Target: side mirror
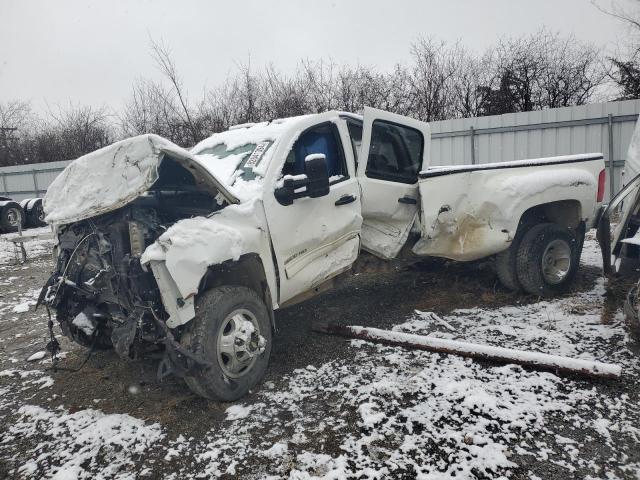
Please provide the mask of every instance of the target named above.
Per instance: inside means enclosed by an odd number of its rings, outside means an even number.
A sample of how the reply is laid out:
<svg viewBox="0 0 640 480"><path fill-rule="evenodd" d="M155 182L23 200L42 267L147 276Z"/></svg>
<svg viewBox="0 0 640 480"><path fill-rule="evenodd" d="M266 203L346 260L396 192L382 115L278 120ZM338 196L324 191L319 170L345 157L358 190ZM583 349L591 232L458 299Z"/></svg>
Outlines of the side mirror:
<svg viewBox="0 0 640 480"><path fill-rule="evenodd" d="M330 190L329 185L329 180L326 155L317 153L319 154L311 154L305 157L305 173L308 179L307 190L307 195L312 198L316 198L328 195Z"/></svg>
<svg viewBox="0 0 640 480"><path fill-rule="evenodd" d="M274 193L276 198L281 205L291 205L295 199L305 197L316 198L328 195L330 190L328 171L325 154L311 154L305 157L305 174L293 176L285 176L282 187L277 188Z"/></svg>

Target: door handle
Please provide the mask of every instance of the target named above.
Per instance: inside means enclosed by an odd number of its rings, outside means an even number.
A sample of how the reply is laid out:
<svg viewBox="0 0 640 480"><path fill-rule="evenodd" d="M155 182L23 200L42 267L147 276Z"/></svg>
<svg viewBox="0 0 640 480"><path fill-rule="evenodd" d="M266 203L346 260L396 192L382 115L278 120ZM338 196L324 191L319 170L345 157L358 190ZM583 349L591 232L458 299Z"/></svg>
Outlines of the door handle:
<svg viewBox="0 0 640 480"><path fill-rule="evenodd" d="M356 197L352 195L345 195L341 197L335 202L336 207L337 206L344 205L354 202L356 199Z"/></svg>
<svg viewBox="0 0 640 480"><path fill-rule="evenodd" d="M413 205L417 204L417 200L414 198L408 196L404 196L400 198L399 197L398 202L404 204L409 204Z"/></svg>

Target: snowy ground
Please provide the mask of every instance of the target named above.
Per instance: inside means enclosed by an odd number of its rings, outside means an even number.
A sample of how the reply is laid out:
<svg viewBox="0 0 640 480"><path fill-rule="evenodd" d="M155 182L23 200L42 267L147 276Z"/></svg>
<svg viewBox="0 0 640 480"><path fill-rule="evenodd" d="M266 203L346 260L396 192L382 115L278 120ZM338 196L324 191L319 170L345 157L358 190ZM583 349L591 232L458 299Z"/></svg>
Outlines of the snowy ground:
<svg viewBox="0 0 640 480"><path fill-rule="evenodd" d="M45 252L49 245L31 246L36 257L24 266L11 266L0 251L0 477L35 478L322 478L559 478L640 478L640 356L637 342L628 336L620 310L620 291L599 278L599 252L593 239L587 240L575 292L551 301L523 298L501 291L487 265L430 266L374 277L362 275L339 290L277 314L280 330L275 339L273 360L264 385L237 404L218 404L193 397L178 379L161 385L154 382L152 361L127 364L108 352L97 355L78 373L50 371L47 358L25 361L44 346L46 314L32 311L35 296L52 266ZM538 372L512 365L498 366L450 356L407 350L313 334L309 324L319 320L371 326L622 364L624 378L619 381L596 381ZM62 365L71 368L83 361L83 350L63 341L66 355Z"/></svg>
<svg viewBox="0 0 640 480"><path fill-rule="evenodd" d="M15 264L21 260L21 254L18 248L12 243L8 239L17 235L17 233L0 234L0 265ZM24 244L28 258L42 257L50 254L53 244L53 240L34 240ZM24 231L24 235L42 235L51 233L51 227L42 227L29 229Z"/></svg>

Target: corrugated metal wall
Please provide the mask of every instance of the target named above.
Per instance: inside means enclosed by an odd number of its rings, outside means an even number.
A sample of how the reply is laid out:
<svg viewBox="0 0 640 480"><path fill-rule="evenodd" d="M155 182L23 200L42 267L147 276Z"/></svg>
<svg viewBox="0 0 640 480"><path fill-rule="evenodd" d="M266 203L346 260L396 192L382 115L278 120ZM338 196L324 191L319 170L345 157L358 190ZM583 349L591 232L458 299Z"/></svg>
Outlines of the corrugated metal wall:
<svg viewBox="0 0 640 480"><path fill-rule="evenodd" d="M18 201L29 198L44 196L48 187L70 161L59 161L46 163L14 166L0 168L0 196L6 196Z"/></svg>
<svg viewBox="0 0 640 480"><path fill-rule="evenodd" d="M640 109L640 99L503 115L432 122L431 156L433 165L449 165L496 162L570 154L602 152L608 163L610 155L609 135L612 135L613 180L615 192L623 185L621 175L627 150ZM0 194L19 200L43 195L49 185L69 162L52 162L48 163L0 168ZM607 198L609 198L609 182L607 182Z"/></svg>
<svg viewBox="0 0 640 480"><path fill-rule="evenodd" d="M613 180L615 192L623 185L621 176L627 151L640 109L640 99L538 111L435 122L431 123L432 134L431 151L433 165L449 165L498 162L570 154L602 152L609 168L609 140L610 130L612 136ZM609 198L610 183L607 182L606 198Z"/></svg>

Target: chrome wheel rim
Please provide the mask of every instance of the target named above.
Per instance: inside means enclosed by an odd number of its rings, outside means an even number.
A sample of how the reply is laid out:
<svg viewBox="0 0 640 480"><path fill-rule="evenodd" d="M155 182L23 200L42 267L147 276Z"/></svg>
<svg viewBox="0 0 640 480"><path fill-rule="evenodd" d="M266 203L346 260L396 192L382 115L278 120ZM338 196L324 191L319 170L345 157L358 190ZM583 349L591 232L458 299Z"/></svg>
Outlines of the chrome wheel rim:
<svg viewBox="0 0 640 480"><path fill-rule="evenodd" d="M219 365L226 376L232 378L238 378L247 374L255 363L258 356L264 351L265 341L260 334L258 321L253 313L245 309L238 309L231 312L224 320L218 332L217 341L217 357Z"/></svg>
<svg viewBox="0 0 640 480"><path fill-rule="evenodd" d="M545 281L550 284L556 285L562 282L566 277L571 267L571 249L569 244L563 240L558 239L550 242L547 246L542 256L542 271Z"/></svg>
<svg viewBox="0 0 640 480"><path fill-rule="evenodd" d="M7 212L7 219L9 224L13 227L18 227L18 226L21 221L21 215L17 208L10 208Z"/></svg>

